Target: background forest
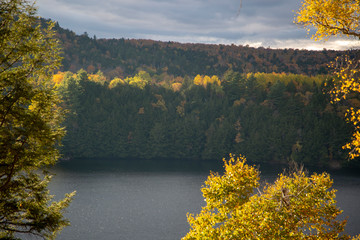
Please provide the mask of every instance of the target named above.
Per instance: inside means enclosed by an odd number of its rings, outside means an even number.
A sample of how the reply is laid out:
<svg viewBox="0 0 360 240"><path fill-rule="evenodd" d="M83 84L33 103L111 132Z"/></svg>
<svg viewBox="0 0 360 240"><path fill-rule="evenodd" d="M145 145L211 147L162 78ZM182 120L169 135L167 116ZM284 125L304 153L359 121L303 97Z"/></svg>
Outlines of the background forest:
<svg viewBox="0 0 360 240"><path fill-rule="evenodd" d="M75 74L69 72L55 74L54 79L65 102L66 108L70 109L66 122L67 134L64 139L63 154L68 157L75 158L85 157L90 158L107 157L170 158L218 159L232 153L243 153L251 160L262 162L286 162L291 159L311 165L330 165L345 161L346 153L340 149L351 137L351 129L342 118L341 107L335 107L329 103L324 86L325 76L310 77L292 74L242 74L231 71L226 72L223 79L213 76L197 76L193 79L187 78L180 82L178 77L174 82L157 82L147 73L142 71L134 76L123 79L116 78L109 82L101 73L89 74L82 70Z"/></svg>
<svg viewBox="0 0 360 240"><path fill-rule="evenodd" d="M325 87L325 83L330 80L328 64L344 52L338 51L316 51L285 49L280 50L235 46L155 42L150 40L101 39L91 38L85 33L79 36L56 25L56 31L64 49L63 69L53 77L69 113L65 122L67 133L63 141L62 154L67 158L123 158L218 159L232 153L240 153L246 155L249 160L260 162L286 162L293 160L311 165L337 167L348 164L346 160L347 154L342 148L351 138L352 129L343 116L347 106L360 104L355 98L347 100L346 105L331 105L329 93L331 86ZM358 51L350 51L346 54L355 55Z"/></svg>
<svg viewBox="0 0 360 240"><path fill-rule="evenodd" d="M325 74L329 73L328 64L339 56L346 54L353 56L357 54L359 50L347 51L337 51L331 50L315 51L292 49L284 49L256 48L238 45L185 44L174 42L163 42L150 40L124 39L99 39L95 36L89 37L87 33L77 36L74 32L62 28L56 23L55 30L64 50L61 70L74 72L83 69L90 73L95 73L100 70L109 78L133 76L141 70L145 70L151 74L175 76L194 76L200 74L221 76L229 69L242 73L257 72L273 73L271 72L301 74L310 75ZM42 19L44 26L47 20Z"/></svg>

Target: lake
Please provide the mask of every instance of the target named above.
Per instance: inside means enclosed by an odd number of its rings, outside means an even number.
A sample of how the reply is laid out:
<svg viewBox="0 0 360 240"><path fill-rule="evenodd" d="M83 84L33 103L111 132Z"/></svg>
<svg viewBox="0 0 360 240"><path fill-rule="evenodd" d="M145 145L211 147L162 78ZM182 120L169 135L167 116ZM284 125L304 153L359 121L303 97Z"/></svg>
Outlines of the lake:
<svg viewBox="0 0 360 240"><path fill-rule="evenodd" d="M129 161L97 160L78 160L62 162L51 171L56 174L50 185L51 194L55 194L57 199L69 192L76 190L77 194L71 205L67 210L66 216L71 221L71 225L63 230L57 239L64 240L96 240L100 239L115 240L174 240L179 239L187 233L189 228L186 218L186 212L198 213L204 204L200 189L209 174L210 170L222 172L222 162L186 161L161 161L133 160ZM338 173L331 175L334 180L334 186L338 191L337 196L338 206L344 211L343 216L349 216L346 231L351 235L360 234L360 175L342 174ZM262 180L273 181L278 173L282 173L282 166L266 166L260 165Z"/></svg>

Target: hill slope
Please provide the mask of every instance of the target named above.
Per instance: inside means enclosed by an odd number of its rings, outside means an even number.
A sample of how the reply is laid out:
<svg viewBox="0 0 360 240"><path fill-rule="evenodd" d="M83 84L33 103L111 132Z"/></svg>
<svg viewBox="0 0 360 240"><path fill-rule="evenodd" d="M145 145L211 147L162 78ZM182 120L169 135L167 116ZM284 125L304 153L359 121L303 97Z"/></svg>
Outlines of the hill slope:
<svg viewBox="0 0 360 240"><path fill-rule="evenodd" d="M194 76L198 74L215 75L221 76L229 69L242 73L255 72L261 72L268 73L275 72L279 73L283 72L288 73L312 75L323 74L328 73L328 64L344 52L331 50L317 51L286 49L253 48L246 46L224 45L196 44L184 44L173 42L164 42L149 40L121 39L97 39L95 36L91 38L85 33L81 35L77 35L72 31L63 29L57 24L55 28L57 32L64 49L64 58L62 71L70 71L75 72L82 68L89 73L97 72L99 70L103 71L107 77L111 78L116 77L126 77L134 74L141 70L145 70L152 74L161 74L165 73L175 76Z"/></svg>

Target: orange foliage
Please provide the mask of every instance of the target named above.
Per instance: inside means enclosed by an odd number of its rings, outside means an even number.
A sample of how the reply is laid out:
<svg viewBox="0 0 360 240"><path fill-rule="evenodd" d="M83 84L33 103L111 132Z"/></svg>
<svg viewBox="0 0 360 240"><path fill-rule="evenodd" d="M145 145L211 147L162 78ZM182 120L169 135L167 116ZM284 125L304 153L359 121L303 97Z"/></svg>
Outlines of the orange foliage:
<svg viewBox="0 0 360 240"><path fill-rule="evenodd" d="M176 82L171 85L174 92L176 92L180 91L181 87L182 87L182 83Z"/></svg>
<svg viewBox="0 0 360 240"><path fill-rule="evenodd" d="M103 84L107 81L105 76L101 73L96 73L98 74L89 74L88 77L89 80L95 82Z"/></svg>
<svg viewBox="0 0 360 240"><path fill-rule="evenodd" d="M57 84L61 83L64 77L65 73L64 72L60 72L60 71L56 74L54 74L52 79L55 84Z"/></svg>

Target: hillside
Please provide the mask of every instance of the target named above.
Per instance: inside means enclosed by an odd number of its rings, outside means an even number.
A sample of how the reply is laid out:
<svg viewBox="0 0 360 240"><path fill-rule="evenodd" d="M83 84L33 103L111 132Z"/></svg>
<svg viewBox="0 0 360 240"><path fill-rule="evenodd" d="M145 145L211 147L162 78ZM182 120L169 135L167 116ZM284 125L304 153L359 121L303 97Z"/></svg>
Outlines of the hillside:
<svg viewBox="0 0 360 240"><path fill-rule="evenodd" d="M109 78L118 77L125 77L136 74L140 70L144 70L152 74L166 74L174 77L181 76L189 76L193 77L198 74L222 76L229 69L242 73L256 72L273 73L288 73L314 75L328 73L328 64L343 52L330 50L316 51L285 49L254 48L246 46L224 45L194 44L184 44L173 42L164 42L148 40L123 39L97 39L96 36L90 37L85 33L77 36L74 32L62 28L57 24L55 28L64 50L64 57L62 71L70 71L74 72L83 69L90 73L94 73L100 70ZM356 54L355 51L349 54Z"/></svg>

